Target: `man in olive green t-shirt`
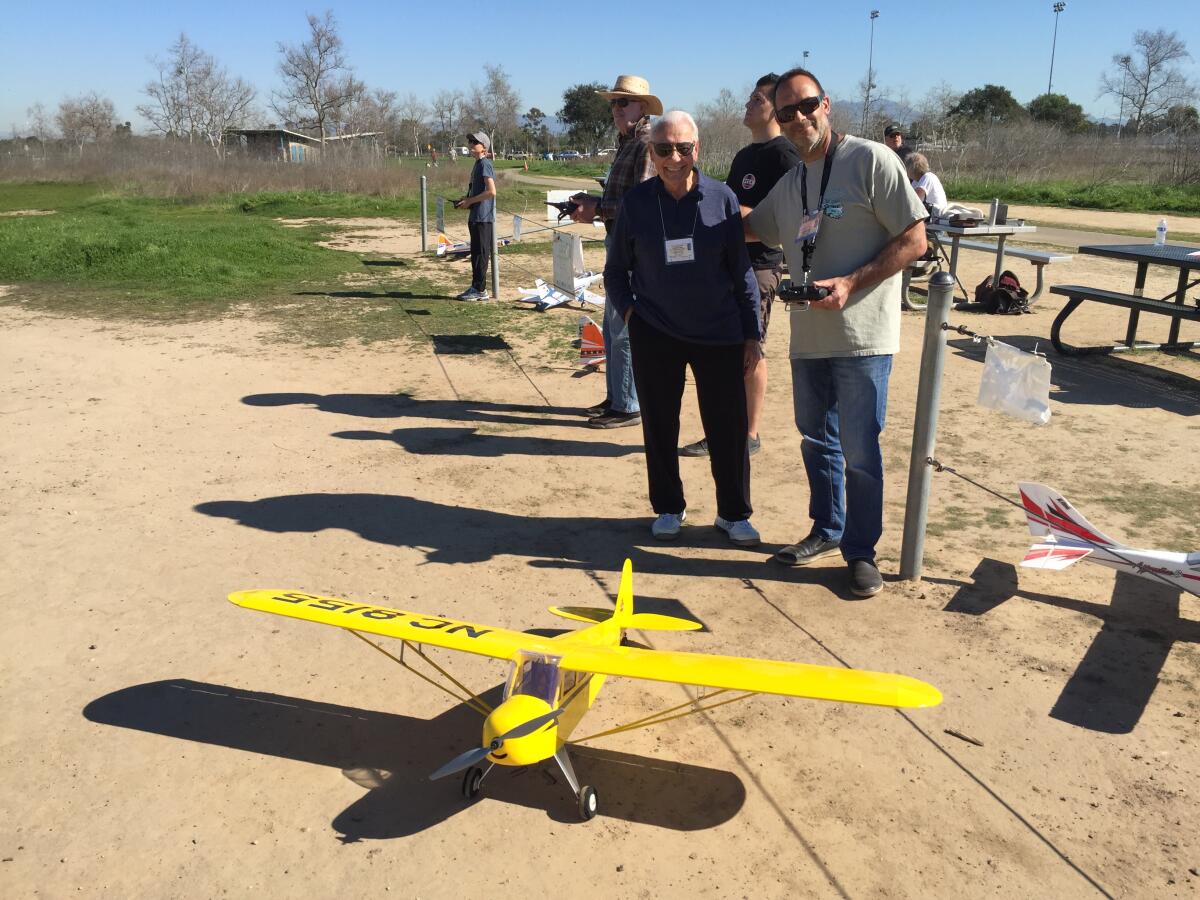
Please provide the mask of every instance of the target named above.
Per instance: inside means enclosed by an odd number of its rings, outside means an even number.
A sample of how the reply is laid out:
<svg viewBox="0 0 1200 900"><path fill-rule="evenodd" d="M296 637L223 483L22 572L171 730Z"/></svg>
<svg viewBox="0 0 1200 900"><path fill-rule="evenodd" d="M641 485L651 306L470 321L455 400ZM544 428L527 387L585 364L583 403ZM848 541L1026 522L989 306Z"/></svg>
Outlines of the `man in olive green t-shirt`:
<svg viewBox="0 0 1200 900"><path fill-rule="evenodd" d="M925 251L925 209L911 187L899 158L885 145L833 133L829 123L830 101L816 77L805 69L791 69L776 84L774 104L784 134L799 150L804 163L790 171L745 219L747 238L783 248L793 281L799 281L808 256L811 283L829 290L827 297L791 314L791 359L795 419L802 436L802 454L810 489L811 532L802 540L779 551L774 559L796 567L839 552L848 564L851 591L857 597L870 597L882 590L882 579L874 560L876 544L882 533L883 469L879 437L884 426L888 383L893 355L899 348L901 270Z"/></svg>

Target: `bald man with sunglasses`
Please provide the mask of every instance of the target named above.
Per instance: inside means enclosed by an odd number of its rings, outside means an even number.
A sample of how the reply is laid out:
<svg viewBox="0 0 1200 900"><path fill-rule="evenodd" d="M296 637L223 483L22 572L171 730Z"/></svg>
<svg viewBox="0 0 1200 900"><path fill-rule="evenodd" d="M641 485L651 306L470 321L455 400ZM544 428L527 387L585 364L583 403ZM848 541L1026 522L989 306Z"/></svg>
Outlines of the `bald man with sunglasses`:
<svg viewBox="0 0 1200 900"><path fill-rule="evenodd" d="M774 94L776 116L786 137L798 148L803 163L784 176L745 220L747 239L782 247L794 283L806 278L829 295L792 308L790 349L795 421L802 435L801 451L810 491L811 530L807 536L775 553L776 562L799 567L839 553L847 563L851 593L856 597L872 597L884 586L874 557L883 526L883 470L880 436L884 426L889 378L900 335L900 272L926 251L925 208L913 190L898 156L882 144L833 132L829 120L830 99L813 73L798 67L781 75Z"/></svg>

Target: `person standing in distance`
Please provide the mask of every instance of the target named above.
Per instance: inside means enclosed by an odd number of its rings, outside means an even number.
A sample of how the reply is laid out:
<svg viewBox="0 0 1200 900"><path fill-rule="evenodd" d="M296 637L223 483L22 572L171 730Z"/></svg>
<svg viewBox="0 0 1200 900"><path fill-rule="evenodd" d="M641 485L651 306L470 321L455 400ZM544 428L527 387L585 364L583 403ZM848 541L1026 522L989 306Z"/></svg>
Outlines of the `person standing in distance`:
<svg viewBox="0 0 1200 900"><path fill-rule="evenodd" d="M883 529L883 464L879 438L884 426L889 375L900 337L900 272L927 249L924 223L928 213L913 191L898 155L882 144L833 132L829 122L830 100L814 73L798 67L781 75L773 99L783 132L799 150L802 160L745 219L747 238L782 247L792 275L809 270L813 284L827 289L829 295L791 313L791 361L795 420L802 437L802 455L810 491L811 533L777 552L774 560L788 566L805 565L840 551L848 566L851 592L857 597L871 597L883 588L874 552Z"/></svg>
<svg viewBox="0 0 1200 900"><path fill-rule="evenodd" d="M902 127L897 123L892 123L885 128L884 133L884 143L888 146L904 161L914 151L904 143L904 135Z"/></svg>
<svg viewBox="0 0 1200 900"><path fill-rule="evenodd" d="M794 145L782 136L771 97L779 76L771 73L760 78L745 105L744 124L751 130L752 142L735 154L726 183L738 197L743 216L755 207L770 191L782 176L800 162L800 156ZM783 255L779 248L753 242L747 247L759 290L762 339L765 344L771 309L782 275ZM745 376L748 420L749 454L756 454L761 446L759 428L767 384L767 362L764 356ZM703 439L681 448L680 455L690 457L706 457L709 453L707 441Z"/></svg>
<svg viewBox="0 0 1200 900"><path fill-rule="evenodd" d="M609 101L613 121L619 135L616 152L601 197L582 193L574 195L571 199L579 205L572 217L575 222L590 223L596 218L603 219L606 231L606 255L611 252L611 240L625 194L634 186L652 177L654 170L647 148L651 115L662 115L662 102L651 93L647 80L638 76L620 75L611 91L601 91L596 93ZM606 398L588 411L592 428L611 428L635 425L641 421L627 326L615 313L611 304L606 304L602 329L605 347Z"/></svg>
<svg viewBox="0 0 1200 900"><path fill-rule="evenodd" d="M458 295L455 299L466 301L477 301L488 300L490 295L486 289L486 275L492 252L496 191L494 167L488 156L491 141L486 133L480 131L467 135L468 146L476 161L472 170L467 195L453 203L456 209L469 208L468 226L470 238L470 255L472 271L472 283L470 288Z"/></svg>

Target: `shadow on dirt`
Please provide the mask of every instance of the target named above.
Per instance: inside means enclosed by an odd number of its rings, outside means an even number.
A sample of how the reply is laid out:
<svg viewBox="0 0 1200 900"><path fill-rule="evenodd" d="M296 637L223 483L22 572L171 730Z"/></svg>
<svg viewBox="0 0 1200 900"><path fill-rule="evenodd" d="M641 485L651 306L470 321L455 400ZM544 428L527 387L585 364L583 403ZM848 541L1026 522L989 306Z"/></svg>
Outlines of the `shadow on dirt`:
<svg viewBox="0 0 1200 900"><path fill-rule="evenodd" d="M305 405L322 412L368 418L415 418L442 419L450 421L502 424L588 426L580 408L516 404L469 400L417 400L407 394L343 394L273 393L250 395L242 398L242 402L250 406L273 407L292 405Z"/></svg>
<svg viewBox="0 0 1200 900"><path fill-rule="evenodd" d="M1100 623L1099 631L1050 712L1052 718L1095 731L1117 734L1129 733L1134 729L1158 685L1159 675L1175 642L1200 643L1200 622L1180 618L1180 590L1123 572L1117 572L1111 602L1107 605L1020 589L1014 565L985 557L973 571L970 584L951 579L927 578L931 582L960 587L944 611L983 616L1014 596L1095 617Z"/></svg>
<svg viewBox="0 0 1200 900"><path fill-rule="evenodd" d="M1062 403L1104 406L1110 405L1136 409L1157 408L1184 416L1200 415L1200 381L1183 374L1162 369L1149 364L1145 355L1112 355L1087 358L1068 358L1054 352L1048 340L1025 335L994 336L997 340L1026 351L1046 353L1052 367L1052 384L1051 399ZM948 345L962 358L983 362L987 345L964 339L948 341Z"/></svg>
<svg viewBox="0 0 1200 900"><path fill-rule="evenodd" d="M179 679L130 686L92 701L82 711L89 721L223 747L336 768L368 792L332 820L342 842L412 836L465 810L471 803L462 798L458 776L431 783L427 777L442 764L479 740L481 717L463 703L430 720L360 709ZM571 748L572 760L582 782L594 786L600 798L600 816L685 831L713 828L733 818L745 802L745 787L731 772L586 747ZM579 823L575 799L551 763L516 769L497 767L487 777L479 802L504 802L543 810L556 822ZM491 703L499 700L498 686L484 695Z"/></svg>

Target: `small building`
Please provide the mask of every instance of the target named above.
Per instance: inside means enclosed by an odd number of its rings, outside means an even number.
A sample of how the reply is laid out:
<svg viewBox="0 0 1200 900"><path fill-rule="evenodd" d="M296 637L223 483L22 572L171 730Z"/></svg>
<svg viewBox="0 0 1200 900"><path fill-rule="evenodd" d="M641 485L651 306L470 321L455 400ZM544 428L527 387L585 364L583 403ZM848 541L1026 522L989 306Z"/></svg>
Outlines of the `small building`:
<svg viewBox="0 0 1200 900"><path fill-rule="evenodd" d="M308 134L274 126L258 129L230 129L225 132L226 145L229 150L264 159L273 159L291 162L304 162L317 156L331 145L342 147L350 146L375 148L379 132L369 132L330 136L326 136L323 149L321 138Z"/></svg>

